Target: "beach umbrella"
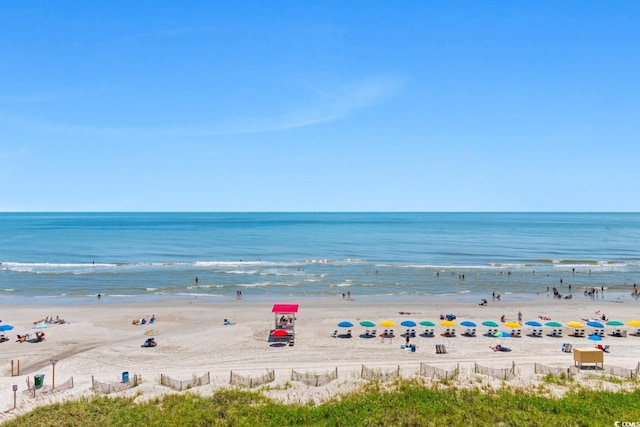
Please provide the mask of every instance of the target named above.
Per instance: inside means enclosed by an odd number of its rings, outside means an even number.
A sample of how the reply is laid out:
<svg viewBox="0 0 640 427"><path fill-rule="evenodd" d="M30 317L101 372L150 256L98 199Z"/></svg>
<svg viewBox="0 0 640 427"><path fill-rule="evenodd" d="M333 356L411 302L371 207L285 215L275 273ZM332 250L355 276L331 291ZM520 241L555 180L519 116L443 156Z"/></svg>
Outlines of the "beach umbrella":
<svg viewBox="0 0 640 427"><path fill-rule="evenodd" d="M407 327L415 327L417 323L411 320L405 320L401 322L401 325Z"/></svg>
<svg viewBox="0 0 640 427"><path fill-rule="evenodd" d="M624 323L620 321L613 320L611 321L606 322L606 325L613 326L623 326L624 324Z"/></svg>
<svg viewBox="0 0 640 427"><path fill-rule="evenodd" d="M598 335L591 335L587 338L590 340L595 341L601 341L602 339L603 338Z"/></svg>
<svg viewBox="0 0 640 427"><path fill-rule="evenodd" d="M626 323L628 324L628 325L636 327L640 327L640 320L632 320Z"/></svg>
<svg viewBox="0 0 640 427"><path fill-rule="evenodd" d="M494 337L501 338L503 338L502 343L504 343L504 338L510 338L513 336L509 333L504 331L499 331L494 334Z"/></svg>
<svg viewBox="0 0 640 427"><path fill-rule="evenodd" d="M482 322L483 327L484 326L491 327L497 327L499 326L498 323L497 323L493 321L486 321Z"/></svg>
<svg viewBox="0 0 640 427"><path fill-rule="evenodd" d="M458 325L456 323L456 322L449 320L444 320L439 323L443 326L448 326L450 327Z"/></svg>
<svg viewBox="0 0 640 427"><path fill-rule="evenodd" d="M584 324L580 322L574 321L569 321L571 322L567 322L567 326L573 328L580 328L584 327Z"/></svg>
<svg viewBox="0 0 640 427"><path fill-rule="evenodd" d="M558 323L560 322L551 321L550 322L546 322L545 325L546 326L554 328L557 328L562 327L562 324Z"/></svg>
<svg viewBox="0 0 640 427"><path fill-rule="evenodd" d="M384 320L379 324L383 327L395 327L396 325L396 323L390 320Z"/></svg>
<svg viewBox="0 0 640 427"><path fill-rule="evenodd" d="M520 328L521 326L521 324L517 322L511 321L509 321L505 323L505 326L513 328Z"/></svg>
<svg viewBox="0 0 640 427"><path fill-rule="evenodd" d="M534 320L530 321L525 322L525 325L535 327L540 327L543 325L539 322Z"/></svg>
<svg viewBox="0 0 640 427"><path fill-rule="evenodd" d="M464 321L460 323L461 326L470 327L476 327L476 324L474 322L470 321Z"/></svg>
<svg viewBox="0 0 640 427"><path fill-rule="evenodd" d="M424 320L426 321L422 321L418 323L421 325L427 327L432 327L436 326L434 322Z"/></svg>
<svg viewBox="0 0 640 427"><path fill-rule="evenodd" d="M149 329L144 332L144 335L151 336L158 335L159 333L160 332L154 329Z"/></svg>
<svg viewBox="0 0 640 427"><path fill-rule="evenodd" d="M284 329L275 329L271 334L271 336L278 337L283 337L288 335L288 331Z"/></svg>
<svg viewBox="0 0 640 427"><path fill-rule="evenodd" d="M375 327L375 323L371 321L364 321L360 322L360 325L364 327L370 328Z"/></svg>
<svg viewBox="0 0 640 427"><path fill-rule="evenodd" d="M588 321L587 324L589 327L598 328L604 328L604 326L602 323L595 321Z"/></svg>
<svg viewBox="0 0 640 427"><path fill-rule="evenodd" d="M353 327L353 323L352 323L348 321L343 321L337 324L338 327L347 328Z"/></svg>
<svg viewBox="0 0 640 427"><path fill-rule="evenodd" d="M14 328L14 326L9 324L4 324L0 325L0 331L6 331L13 330Z"/></svg>

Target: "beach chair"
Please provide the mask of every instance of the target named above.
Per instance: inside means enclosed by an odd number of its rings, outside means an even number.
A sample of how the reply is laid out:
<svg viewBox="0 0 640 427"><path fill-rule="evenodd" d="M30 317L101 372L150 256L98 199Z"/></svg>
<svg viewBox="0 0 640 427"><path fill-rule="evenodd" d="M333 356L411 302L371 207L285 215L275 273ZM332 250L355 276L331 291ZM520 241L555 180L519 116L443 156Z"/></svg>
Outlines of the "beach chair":
<svg viewBox="0 0 640 427"><path fill-rule="evenodd" d="M610 348L611 347L607 344L606 346L605 344L603 351L608 353Z"/></svg>
<svg viewBox="0 0 640 427"><path fill-rule="evenodd" d="M580 337L585 337L585 329L580 329L580 334L579 332Z"/></svg>
<svg viewBox="0 0 640 427"><path fill-rule="evenodd" d="M406 329L405 332L406 333L402 336L410 336L410 329Z"/></svg>
<svg viewBox="0 0 640 427"><path fill-rule="evenodd" d="M636 331L636 336L640 336L640 329L639 327Z"/></svg>
<svg viewBox="0 0 640 427"><path fill-rule="evenodd" d="M562 352L569 353L572 351L572 344L568 343L564 343L562 346Z"/></svg>
<svg viewBox="0 0 640 427"><path fill-rule="evenodd" d="M371 331L371 336L374 337L377 335L377 331L378 330L374 329L372 330Z"/></svg>
<svg viewBox="0 0 640 427"><path fill-rule="evenodd" d="M389 336L392 337L396 336L394 335L394 331L392 328L389 332Z"/></svg>
<svg viewBox="0 0 640 427"><path fill-rule="evenodd" d="M558 336L557 329L553 329L551 335L555 337L556 336Z"/></svg>
<svg viewBox="0 0 640 427"><path fill-rule="evenodd" d="M447 353L446 348L444 344L436 344L436 354L445 354Z"/></svg>
<svg viewBox="0 0 640 427"><path fill-rule="evenodd" d="M347 330L347 334L346 334L348 338L351 338L352 336L352 330L348 329L350 330Z"/></svg>
<svg viewBox="0 0 640 427"><path fill-rule="evenodd" d="M560 328L559 330L558 328L557 335L557 336L562 337L563 330Z"/></svg>
<svg viewBox="0 0 640 427"><path fill-rule="evenodd" d="M331 336L334 338L336 338L338 334L338 331L336 330L335 329Z"/></svg>
<svg viewBox="0 0 640 427"><path fill-rule="evenodd" d="M516 331L515 329L515 333L514 335L515 337L519 337L523 336L521 334L521 329L517 329Z"/></svg>
<svg viewBox="0 0 640 427"><path fill-rule="evenodd" d="M410 336L412 337L416 337L416 331L415 329L411 329Z"/></svg>

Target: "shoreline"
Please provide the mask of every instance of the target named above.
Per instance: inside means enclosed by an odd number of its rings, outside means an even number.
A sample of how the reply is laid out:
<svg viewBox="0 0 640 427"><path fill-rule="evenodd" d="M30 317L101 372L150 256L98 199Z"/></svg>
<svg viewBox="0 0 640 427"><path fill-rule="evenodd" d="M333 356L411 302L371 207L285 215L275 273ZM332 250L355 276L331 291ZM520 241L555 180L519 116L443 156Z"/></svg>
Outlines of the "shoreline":
<svg viewBox="0 0 640 427"><path fill-rule="evenodd" d="M192 388L196 392L206 394L223 387L229 387L229 374L233 369L244 375L260 374L274 369L276 378L271 396L289 401L323 401L360 384L359 373L363 366L385 369L398 366L410 376L423 362L446 369L459 365L466 379L475 375L470 371L474 363L501 368L515 364L518 370L517 383L525 387L540 381L533 371L535 363L564 368L573 366L572 354L561 352L562 343L570 343L575 347L595 348L595 343L585 338L567 336L570 329L565 326L563 338L547 336L548 327L543 337L528 337L530 328L523 325L521 338L500 339L481 335L487 330L480 323L490 319L501 325L500 330L509 330L498 321L504 313L507 321L517 320L517 313L522 310L523 322L544 316L562 323L596 317L596 312L625 323L639 318L636 301L620 302L575 298L568 300L540 298L533 300L509 300L504 297L502 301L480 306L475 302L461 302L446 298L376 301L348 300L340 298L279 299L270 301L251 301L211 302L200 299L176 300L145 304L27 305L0 304L3 324L11 323L15 328L4 333L11 339L0 344L6 365L0 380L0 389L10 390L13 383L19 386L18 409L5 416L28 411L40 405L94 395L91 389L92 377L99 381L118 382L123 371L142 376L142 384L122 394L148 399L175 391L159 384L160 373L184 380L210 372L213 379L210 385ZM605 366L617 366L633 369L637 367L640 338L630 334L624 338L610 336L613 327L606 326L607 335L601 343L611 345L611 351L605 355ZM269 333L275 326L275 316L271 311L274 303L297 303L295 346L275 347L269 341ZM292 369L321 373L338 369L338 379L323 387L296 386L291 390L278 390L277 386L289 382ZM33 399L26 390L26 379L45 373L44 385L50 385L52 371L51 360L56 360L55 371L56 385L74 377L73 389ZM405 343L401 321L409 319L415 321L430 320L436 324L434 338L418 336L409 340L418 347L414 353L399 348ZM466 327L457 326L457 337L443 337L439 315L455 313L458 321L471 320L478 324L476 337L461 336ZM46 341L35 343L16 343L16 334L34 333L33 322L44 318L57 316L65 320L65 324L54 324L45 329ZM379 324L384 319L397 322L395 339L361 338L365 330L358 322L369 320L375 322L378 335L385 329ZM354 323L352 338L332 338L332 333L343 320ZM144 331L151 327L157 330L157 348L143 348ZM135 326L132 320L154 315L158 319L153 325ZM10 377L10 360L21 360L20 376ZM0 393L0 408L11 408L12 394ZM508 346L512 351L507 353L495 352L489 348L497 344ZM447 354L435 354L435 344L446 344ZM622 326L630 333L636 331L636 327ZM225 326L222 319L229 319L235 324ZM608 384L623 389L625 384ZM487 380L499 386L501 381Z"/></svg>
<svg viewBox="0 0 640 427"><path fill-rule="evenodd" d="M522 303L542 300L569 301L565 298L557 299L553 298L551 293L543 292L530 293L520 292L502 292L501 297L502 301L492 299L490 294L467 291L432 294L427 293L363 294L351 291L351 298L346 298L346 293L349 289L345 287L345 297L342 297L342 292L334 292L322 294L252 294L244 290L242 301L249 301L259 303L267 303L273 301L280 301L347 300L373 303L388 299L390 303L411 302L415 301L427 304L444 300L451 301L455 303L469 303L478 302L485 299L491 302L500 303L504 301L517 301ZM15 304L44 306L48 305L57 306L129 304L158 304L189 301L202 301L214 304L223 304L237 302L237 298L230 293L225 295L215 294L173 294L151 295L114 295L102 294L99 300L96 295L74 296L13 296L6 294L0 296L0 306ZM572 295L571 301L580 300L588 301L633 303L638 301L630 292L619 290L608 290L605 287L604 298L601 294L597 297L584 296L583 291Z"/></svg>

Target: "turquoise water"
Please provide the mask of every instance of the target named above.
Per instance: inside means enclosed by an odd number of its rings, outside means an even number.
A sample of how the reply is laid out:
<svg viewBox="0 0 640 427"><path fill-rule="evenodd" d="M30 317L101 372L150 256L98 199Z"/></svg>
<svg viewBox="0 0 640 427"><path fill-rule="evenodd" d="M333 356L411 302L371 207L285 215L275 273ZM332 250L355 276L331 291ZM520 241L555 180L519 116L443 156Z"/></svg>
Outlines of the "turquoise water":
<svg viewBox="0 0 640 427"><path fill-rule="evenodd" d="M476 300L495 292L515 298L528 298L555 286L565 295L571 283L574 296L582 297L583 288L604 287L606 298L629 298L634 282L640 282L640 214L630 213L0 213L0 301L93 303L98 293L106 296L101 301L152 300L171 298L235 299L239 289L245 299L260 300L297 299L309 297L339 297L346 292L358 299L436 297Z"/></svg>

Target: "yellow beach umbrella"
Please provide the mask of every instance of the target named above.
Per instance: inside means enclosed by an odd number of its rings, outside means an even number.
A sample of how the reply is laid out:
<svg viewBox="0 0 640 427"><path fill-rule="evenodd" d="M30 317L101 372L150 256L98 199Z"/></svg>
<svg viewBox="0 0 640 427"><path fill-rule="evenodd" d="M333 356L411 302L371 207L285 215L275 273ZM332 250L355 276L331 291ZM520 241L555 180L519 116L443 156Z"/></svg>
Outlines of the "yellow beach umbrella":
<svg viewBox="0 0 640 427"><path fill-rule="evenodd" d="M506 322L505 325L506 327L517 328L521 328L521 324L513 321L508 321L510 322Z"/></svg>
<svg viewBox="0 0 640 427"><path fill-rule="evenodd" d="M568 327L577 328L582 328L585 326L581 323L576 321L571 321L566 323Z"/></svg>
<svg viewBox="0 0 640 427"><path fill-rule="evenodd" d="M456 323L456 322L449 320L444 320L439 323L443 326L448 326L450 327L458 325Z"/></svg>
<svg viewBox="0 0 640 427"><path fill-rule="evenodd" d="M640 320L632 320L628 322L626 323L631 326L640 327Z"/></svg>
<svg viewBox="0 0 640 427"><path fill-rule="evenodd" d="M396 325L396 323L390 320L384 320L380 322L380 326L385 327L395 327Z"/></svg>

